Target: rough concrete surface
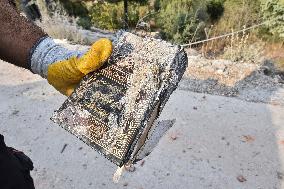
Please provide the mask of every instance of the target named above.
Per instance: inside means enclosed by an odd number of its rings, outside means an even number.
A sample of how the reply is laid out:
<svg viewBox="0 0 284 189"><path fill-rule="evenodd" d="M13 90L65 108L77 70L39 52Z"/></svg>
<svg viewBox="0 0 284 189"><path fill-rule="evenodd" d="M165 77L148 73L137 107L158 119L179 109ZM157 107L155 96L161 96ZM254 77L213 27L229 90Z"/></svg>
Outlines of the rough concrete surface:
<svg viewBox="0 0 284 189"><path fill-rule="evenodd" d="M277 189L284 188L283 180L284 174L283 166L284 162L284 106L280 104L253 103L238 99L191 92L180 88L173 94L159 119L176 119L175 124L162 139L155 150L144 161L137 164L134 172L125 172L118 185L112 182L112 177L116 167L75 137L65 131L57 125L51 122L49 118L54 110L58 108L66 98L53 89L45 80L27 71L0 61L0 132L4 135L7 144L25 152L33 160L35 169L32 173L35 182L36 188L45 189L55 188L60 189L99 189L103 188L112 189L122 188L139 189L191 189Z"/></svg>

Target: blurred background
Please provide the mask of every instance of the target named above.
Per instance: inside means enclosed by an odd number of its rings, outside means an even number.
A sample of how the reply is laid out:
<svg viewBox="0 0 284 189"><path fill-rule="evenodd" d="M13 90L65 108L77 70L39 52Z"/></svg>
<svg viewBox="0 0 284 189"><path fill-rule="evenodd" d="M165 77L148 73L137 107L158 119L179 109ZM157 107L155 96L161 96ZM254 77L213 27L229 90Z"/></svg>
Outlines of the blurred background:
<svg viewBox="0 0 284 189"><path fill-rule="evenodd" d="M154 37L159 38L178 44L190 44L197 41L209 39L218 36L233 32L242 31L216 40L185 46L197 51L207 58L218 58L227 59L232 61L259 62L260 57L270 59L280 71L284 69L284 0L92 0L94 1L82 0L16 0L17 7L30 19L40 26L51 36L58 39L66 39L71 42L79 44L88 45L92 43L100 37L107 37L111 38L116 30L125 29L140 35L150 35ZM246 30L251 27L254 29Z"/></svg>

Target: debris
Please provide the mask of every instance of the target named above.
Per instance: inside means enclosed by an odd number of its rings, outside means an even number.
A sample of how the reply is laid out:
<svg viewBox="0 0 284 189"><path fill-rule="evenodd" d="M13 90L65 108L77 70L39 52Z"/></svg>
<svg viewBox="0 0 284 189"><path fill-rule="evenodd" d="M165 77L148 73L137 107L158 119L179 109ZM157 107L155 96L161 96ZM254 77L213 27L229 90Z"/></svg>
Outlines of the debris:
<svg viewBox="0 0 284 189"><path fill-rule="evenodd" d="M170 135L170 139L173 140L175 140L179 137L175 134L171 134L173 135Z"/></svg>
<svg viewBox="0 0 284 189"><path fill-rule="evenodd" d="M244 182L248 180L244 177L245 176L240 175L238 177L237 175L237 180L240 182Z"/></svg>
<svg viewBox="0 0 284 189"><path fill-rule="evenodd" d="M63 146L62 151L61 149L61 153L63 153L68 144L65 143Z"/></svg>
<svg viewBox="0 0 284 189"><path fill-rule="evenodd" d="M243 135L243 140L241 141L246 142L251 142L255 141L255 138L249 135Z"/></svg>
<svg viewBox="0 0 284 189"><path fill-rule="evenodd" d="M128 165L125 165L125 170L129 172L134 172L136 168L134 168L136 167L132 164Z"/></svg>
<svg viewBox="0 0 284 189"><path fill-rule="evenodd" d="M254 152L252 157L255 157L261 153L259 152Z"/></svg>
<svg viewBox="0 0 284 189"><path fill-rule="evenodd" d="M143 167L145 163L145 160L141 160L140 162L140 166Z"/></svg>
<svg viewBox="0 0 284 189"><path fill-rule="evenodd" d="M84 164L82 165L84 169L87 169L87 164Z"/></svg>
<svg viewBox="0 0 284 189"><path fill-rule="evenodd" d="M171 119L173 120L163 120L157 121L153 124L155 124L154 129L150 130L147 137L148 138L147 142L143 147L141 151L137 157L137 159L141 160L143 159L151 153L158 144L158 143L160 140L165 134L173 125L175 123L175 119Z"/></svg>
<svg viewBox="0 0 284 189"><path fill-rule="evenodd" d="M129 183L125 182L124 181L123 186L128 186L128 184Z"/></svg>
<svg viewBox="0 0 284 189"><path fill-rule="evenodd" d="M180 87L185 90L202 93L225 96L232 96L246 101L255 102L271 103L271 95L275 96L279 104L283 105L284 101L280 94L274 94L275 91L284 87L283 83L280 82L284 80L278 78L277 74L264 74L262 70L265 69L263 62L259 62L259 64L257 64L246 62L233 62L228 60L216 59L207 59L200 56L194 55L196 56L189 56L189 65L184 77L185 79L181 82Z"/></svg>
<svg viewBox="0 0 284 189"><path fill-rule="evenodd" d="M282 172L278 172L277 170L277 177L278 179L283 180L284 176L284 174Z"/></svg>
<svg viewBox="0 0 284 189"><path fill-rule="evenodd" d="M13 115L18 115L19 111L20 110L15 110L10 114Z"/></svg>

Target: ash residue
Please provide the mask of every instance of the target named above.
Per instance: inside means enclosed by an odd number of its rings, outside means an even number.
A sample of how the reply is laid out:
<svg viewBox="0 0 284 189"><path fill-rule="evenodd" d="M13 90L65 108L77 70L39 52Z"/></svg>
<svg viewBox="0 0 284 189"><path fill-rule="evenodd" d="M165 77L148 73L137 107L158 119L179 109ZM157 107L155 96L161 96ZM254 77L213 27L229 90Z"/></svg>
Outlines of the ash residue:
<svg viewBox="0 0 284 189"><path fill-rule="evenodd" d="M114 49L112 54L107 63L99 70L84 77L80 84L55 114L52 119L67 130L78 137L92 147L96 149L119 166L131 159L133 151L138 144L143 132L145 135L149 131L146 126L151 126L154 121L162 110L169 97L176 88L187 66L187 60L185 52L179 47L163 41L150 38L142 38L127 32L122 32L117 35L117 40L114 40ZM85 110L87 111L87 115L81 115Z"/></svg>
<svg viewBox="0 0 284 189"><path fill-rule="evenodd" d="M177 83L178 77L172 74L170 78L170 69L175 63L174 59L178 51L178 47L173 47L168 43L161 41L153 40L150 38L141 38L129 33L121 33L114 43L115 45L114 53L110 59L110 64L115 61L117 65L131 70L132 74L130 74L127 80L127 85L129 86L124 97L120 101L121 106L124 107L122 114L123 119L115 118L117 119L110 119L108 124L110 128L102 140L110 142L106 145L110 147L106 152L111 153L117 142L123 138L127 137L125 130L125 126L129 127L127 122L131 118L136 124L140 122L142 124L138 127L143 127L148 123L144 121L150 116L152 110L151 109L155 102L159 101L159 95L165 88L165 86L170 87L167 84L171 83L173 85ZM168 78L164 76L168 74ZM136 127L139 125L134 125L132 126Z"/></svg>
<svg viewBox="0 0 284 189"><path fill-rule="evenodd" d="M166 80L169 78L162 78L162 73L166 73L169 72L168 66L170 67L177 52L177 48L169 48L169 44L158 41L154 41L150 38L148 39L138 38L132 34L128 34L126 41L130 41L134 46L131 53L125 58L124 63L133 63L133 72L128 79L128 86L130 86L124 98L125 104L124 103L125 109L124 115L128 115L132 113L135 109L143 111L141 108L147 109L150 104L158 94L163 82L170 82ZM123 43L123 39L122 41L119 43ZM117 45L120 46L120 44Z"/></svg>
<svg viewBox="0 0 284 189"><path fill-rule="evenodd" d="M189 56L189 65L179 88L183 90L187 90L201 93L205 93L217 95L236 97L243 100L254 102L273 103L284 104L283 94L284 90L283 79L271 64L267 61L262 61L262 63L256 64L241 62L233 62L226 60L211 60L204 58L200 55L196 55L192 56Z"/></svg>

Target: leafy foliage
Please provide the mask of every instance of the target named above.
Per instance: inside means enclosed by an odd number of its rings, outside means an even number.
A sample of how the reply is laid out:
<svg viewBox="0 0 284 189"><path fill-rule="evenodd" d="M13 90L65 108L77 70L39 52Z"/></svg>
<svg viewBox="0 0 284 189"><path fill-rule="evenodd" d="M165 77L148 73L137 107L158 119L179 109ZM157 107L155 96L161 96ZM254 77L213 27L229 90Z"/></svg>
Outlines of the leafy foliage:
<svg viewBox="0 0 284 189"><path fill-rule="evenodd" d="M211 0L206 4L207 12L209 15L212 22L214 22L218 20L219 20L219 18L223 15L224 11L224 1L222 0Z"/></svg>
<svg viewBox="0 0 284 189"><path fill-rule="evenodd" d="M245 27L251 26L259 22L261 18L261 4L260 0L226 0L224 3L224 13L223 15L215 26L217 33L226 33L232 30L236 31L237 30L243 29Z"/></svg>
<svg viewBox="0 0 284 189"><path fill-rule="evenodd" d="M178 43L187 42L194 39L200 39L204 38L204 28L208 19L209 18L204 5L204 1L182 0L178 1L172 0L160 0L160 13L157 19L157 25L161 28L162 36L166 39L174 41Z"/></svg>
<svg viewBox="0 0 284 189"><path fill-rule="evenodd" d="M90 19L88 10L84 4L85 3L80 2L76 2L63 0L59 0L59 1L64 8L67 13L69 16L78 18L77 24L82 27L86 29L90 29L91 27L91 17Z"/></svg>
<svg viewBox="0 0 284 189"><path fill-rule="evenodd" d="M91 8L90 11L91 20L93 25L100 28L105 29L114 30L123 28L124 24L124 11L123 2L120 1L116 3L103 2L94 4ZM142 5L139 3L132 1L131 1L128 8L128 24L130 28L131 28L135 27L139 19L149 11L147 5ZM146 1L142 0L144 1L140 1L142 4Z"/></svg>
<svg viewBox="0 0 284 189"><path fill-rule="evenodd" d="M88 16L88 11L87 9L82 2L75 2L63 0L59 0L60 2L63 6L67 12L70 16L81 17Z"/></svg>
<svg viewBox="0 0 284 189"><path fill-rule="evenodd" d="M90 29L91 27L92 26L90 17L89 16L87 17L79 17L79 18L77 22L77 24L85 29Z"/></svg>
<svg viewBox="0 0 284 189"><path fill-rule="evenodd" d="M284 37L284 0L194 0L128 0L128 25L130 30L135 28L139 20L142 23L141 28L153 31L158 31L163 39L178 43L186 43L204 39L210 37L219 35L233 31L239 30L267 20L267 26L254 31L260 38L265 39L271 36ZM53 0L61 2L69 16L76 17L77 24L89 30L92 26L104 29L113 30L120 29L125 27L125 13L124 0L99 0L91 2L76 0ZM148 14L152 15L142 21L140 19Z"/></svg>
<svg viewBox="0 0 284 189"><path fill-rule="evenodd" d="M284 1L278 0L267 0L262 4L263 18L268 21L267 24L267 30L274 35L279 37L284 38Z"/></svg>
<svg viewBox="0 0 284 189"><path fill-rule="evenodd" d="M122 16L122 11L123 9L122 4L116 4L112 5L109 3L105 2L103 3L99 3L92 6L91 11L90 9L91 15L90 13L92 23L95 27L99 27L99 28L112 30L117 28L121 28L123 25L121 20L120 19Z"/></svg>
<svg viewBox="0 0 284 189"><path fill-rule="evenodd" d="M129 2L134 2L145 5L146 4L148 3L148 0L126 0ZM113 3L117 3L125 0L105 0L106 2Z"/></svg>

